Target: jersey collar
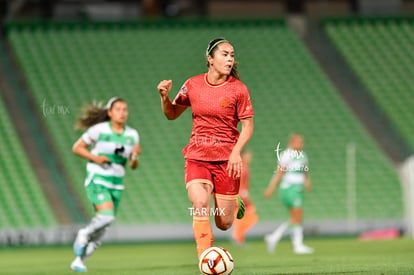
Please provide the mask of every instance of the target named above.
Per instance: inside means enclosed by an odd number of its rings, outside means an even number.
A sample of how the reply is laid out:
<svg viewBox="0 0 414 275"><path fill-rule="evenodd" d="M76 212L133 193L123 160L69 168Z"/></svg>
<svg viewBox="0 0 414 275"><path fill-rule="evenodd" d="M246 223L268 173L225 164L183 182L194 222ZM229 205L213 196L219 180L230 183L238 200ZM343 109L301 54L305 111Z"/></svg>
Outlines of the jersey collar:
<svg viewBox="0 0 414 275"><path fill-rule="evenodd" d="M208 75L209 74L205 73L204 78L205 83L209 86L212 87L219 87L223 86L228 83L232 76L229 76L226 80L222 82L217 84L213 84L208 81Z"/></svg>
<svg viewBox="0 0 414 275"><path fill-rule="evenodd" d="M112 126L112 122L110 120L108 121L110 128L114 134L119 135L123 135L125 132L125 130L126 128L124 124L123 130L121 134L119 134L116 132L115 131Z"/></svg>

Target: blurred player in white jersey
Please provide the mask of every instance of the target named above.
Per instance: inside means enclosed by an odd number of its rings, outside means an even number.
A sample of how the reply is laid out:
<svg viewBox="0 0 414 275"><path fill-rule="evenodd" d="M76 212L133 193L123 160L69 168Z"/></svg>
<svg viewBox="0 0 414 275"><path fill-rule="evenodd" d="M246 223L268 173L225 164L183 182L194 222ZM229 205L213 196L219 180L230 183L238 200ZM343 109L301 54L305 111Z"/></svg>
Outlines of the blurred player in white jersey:
<svg viewBox="0 0 414 275"><path fill-rule="evenodd" d="M265 236L265 239L269 252L273 252L278 242L282 237L284 232L288 229L290 230L294 253L299 254L308 254L313 253L313 249L303 244L303 227L302 229L303 214L304 190L311 191L311 183L309 175L308 159L303 150L304 143L301 135L293 134L288 142L290 147L280 153L277 148L278 164L275 173L264 193L265 198L270 198L280 182L279 194L284 204L288 208L290 215L290 221L282 223L274 232Z"/></svg>
<svg viewBox="0 0 414 275"><path fill-rule="evenodd" d="M102 238L106 230L114 220L121 198L124 189L123 180L125 173L125 165L128 164L132 169L136 169L139 164L139 155L141 151L138 132L134 129L126 125L128 114L128 107L126 102L120 98L114 97L109 100L105 107L101 107L94 105L90 105L84 109L84 116L77 121L77 128L86 130L73 146L73 152L83 158L88 159L87 168L87 175L85 181L85 185L88 197L94 207L96 214L87 226L79 230L75 241L73 247L76 258L71 264L71 269L78 272L87 272L84 262L99 246Z"/></svg>

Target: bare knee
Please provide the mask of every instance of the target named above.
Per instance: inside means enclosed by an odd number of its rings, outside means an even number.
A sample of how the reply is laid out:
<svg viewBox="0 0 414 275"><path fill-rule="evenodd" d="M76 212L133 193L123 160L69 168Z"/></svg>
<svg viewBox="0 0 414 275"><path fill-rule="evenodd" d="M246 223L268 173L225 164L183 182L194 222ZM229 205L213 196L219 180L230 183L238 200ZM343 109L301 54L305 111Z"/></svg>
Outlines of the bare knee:
<svg viewBox="0 0 414 275"><path fill-rule="evenodd" d="M192 203L193 208L193 212L195 216L208 216L209 214L209 202L201 201L203 200L197 200Z"/></svg>
<svg viewBox="0 0 414 275"><path fill-rule="evenodd" d="M228 219L221 217L216 217L215 222L218 229L225 231L232 227L233 221L235 219L231 218L226 218Z"/></svg>
<svg viewBox="0 0 414 275"><path fill-rule="evenodd" d="M200 199L196 199L198 200L194 200L192 203L193 208L208 208L209 206L209 201L202 200Z"/></svg>
<svg viewBox="0 0 414 275"><path fill-rule="evenodd" d="M230 222L223 222L225 223L220 223L216 224L217 228L219 228L221 230L225 231L229 229L230 227L231 229L232 223Z"/></svg>

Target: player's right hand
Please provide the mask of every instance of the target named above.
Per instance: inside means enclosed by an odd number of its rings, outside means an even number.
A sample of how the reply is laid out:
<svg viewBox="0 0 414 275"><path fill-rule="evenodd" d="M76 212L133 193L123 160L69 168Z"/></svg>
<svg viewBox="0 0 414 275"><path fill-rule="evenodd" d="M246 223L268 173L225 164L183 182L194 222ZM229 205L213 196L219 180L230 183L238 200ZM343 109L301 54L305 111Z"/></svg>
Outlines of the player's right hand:
<svg viewBox="0 0 414 275"><path fill-rule="evenodd" d="M163 80L158 84L157 88L161 96L167 96L170 91L172 87L172 80Z"/></svg>
<svg viewBox="0 0 414 275"><path fill-rule="evenodd" d="M110 163L110 161L108 157L100 155L101 156L97 156L94 158L94 162L98 164L99 165L101 165L105 163Z"/></svg>

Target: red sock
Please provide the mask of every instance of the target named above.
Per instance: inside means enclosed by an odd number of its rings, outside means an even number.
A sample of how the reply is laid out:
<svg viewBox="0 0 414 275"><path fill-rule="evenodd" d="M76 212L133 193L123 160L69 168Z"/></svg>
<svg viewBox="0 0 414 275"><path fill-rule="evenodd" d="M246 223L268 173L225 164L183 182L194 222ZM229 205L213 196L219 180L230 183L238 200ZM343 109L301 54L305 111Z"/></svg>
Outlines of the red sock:
<svg viewBox="0 0 414 275"><path fill-rule="evenodd" d="M200 217L196 216L193 216L193 231L196 244L198 257L200 257L201 253L206 249L210 247L212 247L214 238L213 235L210 223L210 220L208 216L204 216Z"/></svg>

